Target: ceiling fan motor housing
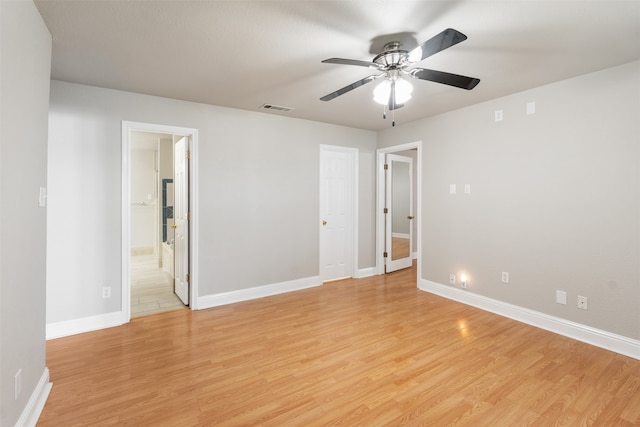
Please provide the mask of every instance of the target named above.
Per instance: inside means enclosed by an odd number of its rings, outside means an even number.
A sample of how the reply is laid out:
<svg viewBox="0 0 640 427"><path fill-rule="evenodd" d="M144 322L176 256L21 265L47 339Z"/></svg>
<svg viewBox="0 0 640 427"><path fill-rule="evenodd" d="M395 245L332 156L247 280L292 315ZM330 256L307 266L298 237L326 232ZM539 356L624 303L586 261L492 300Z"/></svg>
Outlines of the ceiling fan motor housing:
<svg viewBox="0 0 640 427"><path fill-rule="evenodd" d="M384 51L376 56L373 60L373 62L382 66L388 70L400 69L408 63L408 51L401 49L401 43L395 41L386 44L384 47Z"/></svg>

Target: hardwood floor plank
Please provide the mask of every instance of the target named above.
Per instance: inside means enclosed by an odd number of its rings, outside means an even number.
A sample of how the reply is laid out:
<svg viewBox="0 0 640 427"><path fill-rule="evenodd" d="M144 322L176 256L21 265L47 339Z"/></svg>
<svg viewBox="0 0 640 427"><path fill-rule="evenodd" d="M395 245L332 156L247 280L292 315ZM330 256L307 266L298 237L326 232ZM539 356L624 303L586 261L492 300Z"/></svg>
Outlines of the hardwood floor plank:
<svg viewBox="0 0 640 427"><path fill-rule="evenodd" d="M53 387L38 426L132 425L139 426L271 425L275 426L344 425L354 426L417 425L486 426L509 425L640 425L640 362L614 353L417 290L414 268L382 276L332 282L316 288L200 311L178 310L133 319L128 325L48 341L47 360Z"/></svg>

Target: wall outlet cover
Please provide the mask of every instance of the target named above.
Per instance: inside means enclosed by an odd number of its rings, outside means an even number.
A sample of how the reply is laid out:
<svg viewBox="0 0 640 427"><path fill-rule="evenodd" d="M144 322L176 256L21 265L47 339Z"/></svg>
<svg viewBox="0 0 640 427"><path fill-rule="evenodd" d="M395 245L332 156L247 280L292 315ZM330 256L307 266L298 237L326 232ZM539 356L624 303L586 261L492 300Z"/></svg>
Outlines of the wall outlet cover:
<svg viewBox="0 0 640 427"><path fill-rule="evenodd" d="M111 296L111 287L109 286L104 286L102 289L102 298L110 298Z"/></svg>
<svg viewBox="0 0 640 427"><path fill-rule="evenodd" d="M578 308L585 310L587 310L588 300L589 299L585 296L578 296Z"/></svg>

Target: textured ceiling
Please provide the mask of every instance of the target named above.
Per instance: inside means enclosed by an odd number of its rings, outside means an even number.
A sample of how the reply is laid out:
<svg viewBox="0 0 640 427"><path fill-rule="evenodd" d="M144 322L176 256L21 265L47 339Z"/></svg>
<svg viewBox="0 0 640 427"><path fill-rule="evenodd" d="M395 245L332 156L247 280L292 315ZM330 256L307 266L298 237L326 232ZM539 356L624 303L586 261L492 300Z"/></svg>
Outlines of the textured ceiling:
<svg viewBox="0 0 640 427"><path fill-rule="evenodd" d="M564 79L640 59L640 0L613 0L409 1L341 0L303 1L281 0L241 1L105 1L35 0L53 38L52 79L255 111L264 103L293 107L294 111L269 113L374 130L390 127L390 120L382 120L382 107L372 101L373 82L326 103L318 98L376 72L364 67L320 63L323 59L338 57L370 61L391 33L404 33L405 44L420 43L450 27L467 35L469 39L420 62L418 66L480 78L481 82L472 92L426 81L413 80L413 98L395 114L397 123L404 123Z"/></svg>

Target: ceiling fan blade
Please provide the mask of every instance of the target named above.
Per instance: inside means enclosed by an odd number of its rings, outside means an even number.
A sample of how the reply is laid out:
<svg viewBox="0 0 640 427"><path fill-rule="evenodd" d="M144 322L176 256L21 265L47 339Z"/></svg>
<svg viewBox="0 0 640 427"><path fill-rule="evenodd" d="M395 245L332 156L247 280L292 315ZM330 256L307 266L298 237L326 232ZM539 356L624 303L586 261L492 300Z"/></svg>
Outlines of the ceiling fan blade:
<svg viewBox="0 0 640 427"><path fill-rule="evenodd" d="M338 58L332 58L321 61L323 63L339 64L346 65L351 65L368 67L369 68L379 69L382 67L378 64L373 62L357 60Z"/></svg>
<svg viewBox="0 0 640 427"><path fill-rule="evenodd" d="M473 89L480 81L480 79L444 72L434 70L419 68L415 68L408 73L415 78L435 82L469 90Z"/></svg>
<svg viewBox="0 0 640 427"><path fill-rule="evenodd" d="M329 101L348 92L372 81L382 76L383 74L379 75L371 75L344 87L338 90L324 96L319 99L325 101Z"/></svg>
<svg viewBox="0 0 640 427"><path fill-rule="evenodd" d="M467 36L457 30L449 28L421 44L421 45L409 52L408 57L411 62L418 62L432 55L457 44L467 39Z"/></svg>

